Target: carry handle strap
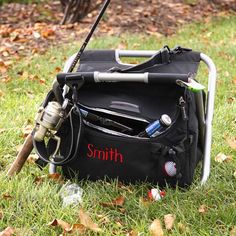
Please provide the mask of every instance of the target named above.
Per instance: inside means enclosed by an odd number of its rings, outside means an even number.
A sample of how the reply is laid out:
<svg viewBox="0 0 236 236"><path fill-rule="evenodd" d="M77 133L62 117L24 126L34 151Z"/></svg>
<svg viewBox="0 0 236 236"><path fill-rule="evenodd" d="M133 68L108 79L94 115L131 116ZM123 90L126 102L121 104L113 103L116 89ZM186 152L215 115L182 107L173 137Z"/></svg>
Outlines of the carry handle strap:
<svg viewBox="0 0 236 236"><path fill-rule="evenodd" d="M165 47L152 56L149 60L137 65L133 66L130 67L126 69L112 68L109 70L112 72L128 73L129 72L139 72L147 69L148 68L152 67L158 64L165 64L170 63L170 51L169 47L165 46Z"/></svg>

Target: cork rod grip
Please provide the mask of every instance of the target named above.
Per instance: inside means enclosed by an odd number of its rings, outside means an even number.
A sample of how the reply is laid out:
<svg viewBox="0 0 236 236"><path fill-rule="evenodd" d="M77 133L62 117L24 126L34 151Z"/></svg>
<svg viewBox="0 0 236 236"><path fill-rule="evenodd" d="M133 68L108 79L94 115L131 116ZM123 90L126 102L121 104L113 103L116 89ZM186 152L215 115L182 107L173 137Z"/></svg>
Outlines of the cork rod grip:
<svg viewBox="0 0 236 236"><path fill-rule="evenodd" d="M10 168L7 173L7 176L10 177L20 172L28 157L33 149L33 139L32 134L29 134L26 138L23 144L22 148L18 154L15 160L12 164Z"/></svg>

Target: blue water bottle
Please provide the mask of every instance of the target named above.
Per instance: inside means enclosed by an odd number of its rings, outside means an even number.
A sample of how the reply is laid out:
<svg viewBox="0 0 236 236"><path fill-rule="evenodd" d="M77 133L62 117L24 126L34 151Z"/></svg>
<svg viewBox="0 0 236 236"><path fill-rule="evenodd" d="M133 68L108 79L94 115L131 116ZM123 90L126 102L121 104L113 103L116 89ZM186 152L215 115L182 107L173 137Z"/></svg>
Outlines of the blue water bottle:
<svg viewBox="0 0 236 236"><path fill-rule="evenodd" d="M170 117L168 115L164 114L163 114L160 119L155 121L148 125L144 131L138 134L139 137L155 137L159 135L161 133L168 127L170 126L172 122Z"/></svg>

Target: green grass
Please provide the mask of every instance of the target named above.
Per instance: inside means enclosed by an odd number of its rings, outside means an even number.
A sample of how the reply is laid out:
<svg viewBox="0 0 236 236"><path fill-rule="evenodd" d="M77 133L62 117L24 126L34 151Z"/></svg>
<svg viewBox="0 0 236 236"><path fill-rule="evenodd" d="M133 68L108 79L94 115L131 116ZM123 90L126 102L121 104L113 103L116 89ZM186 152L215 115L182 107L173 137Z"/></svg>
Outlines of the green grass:
<svg viewBox="0 0 236 236"><path fill-rule="evenodd" d="M215 19L208 23L200 23L187 26L172 37L158 39L153 36L124 34L119 37L99 37L92 40L89 46L91 48L117 48L120 44L127 45L127 49L158 49L167 44L171 47L179 45L203 52L213 59L217 67L218 77L213 126L212 167L210 178L206 185L202 187L199 186L199 175L188 191L183 191L176 189L167 189L167 195L163 200L145 206L138 201L140 197L146 196L150 184L141 184L131 185L124 189L119 187L117 181L108 182L102 181L94 182L84 181L79 183L84 190L83 202L82 206L102 229L101 235L125 235L129 230L134 229L143 235L148 235L148 228L152 221L157 218L163 220L163 215L171 213L176 215L175 226L171 232L164 231L168 235L228 235L232 227L236 225L236 179L232 176L235 169L235 160L236 152L227 145L223 136L236 137L236 101L229 103L227 99L236 97L236 90L235 86L236 72L235 68L236 62L236 15L230 17ZM62 67L66 59L76 51L80 44L72 44L55 48L51 48L46 55L34 56L16 62L7 75L12 79L7 83L0 83L0 89L4 94L0 99L0 129L6 130L0 133L0 211L4 212L4 217L0 221L0 231L8 226L12 226L22 232L22 235L58 235L62 232L60 228L53 228L46 225L54 218L62 219L70 223L75 223L78 218L79 205L63 209L61 200L58 193L61 185L49 180L44 181L41 185L35 185L34 180L35 176L40 176L48 172L46 168L42 173L36 166L27 163L19 175L11 179L5 177L6 172L16 155L16 146L23 143L22 128L28 123L33 123L35 113L50 87L56 74L56 67ZM127 198L124 207L126 211L123 213L116 209L103 208L99 203L110 201L119 195L123 195ZM232 156L234 160L229 163L218 164L213 159L220 151ZM38 79L30 80L21 76L19 72L27 72L31 77L35 75L46 80L45 84L40 83ZM206 81L207 73L205 66L201 66L198 77L200 81ZM176 225L180 222L190 228L182 234ZM198 211L198 207L203 204L208 205L208 211L202 215ZM102 223L99 214L109 217L110 223ZM6 200L1 196L6 193L10 194L14 199Z"/></svg>

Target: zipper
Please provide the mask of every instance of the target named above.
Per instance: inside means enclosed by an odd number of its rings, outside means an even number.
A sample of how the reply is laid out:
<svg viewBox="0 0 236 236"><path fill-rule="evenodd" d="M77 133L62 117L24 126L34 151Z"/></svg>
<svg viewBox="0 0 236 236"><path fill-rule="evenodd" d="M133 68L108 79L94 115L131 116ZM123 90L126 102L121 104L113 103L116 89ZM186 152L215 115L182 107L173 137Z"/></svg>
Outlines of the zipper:
<svg viewBox="0 0 236 236"><path fill-rule="evenodd" d="M116 111L111 111L106 109L100 108L89 107L85 105L79 104L80 107L93 111L101 112L103 113L112 115L120 117L134 120L142 122L149 124L149 121L146 119L133 116L121 113L115 112Z"/></svg>
<svg viewBox="0 0 236 236"><path fill-rule="evenodd" d="M183 98L182 95L179 100L179 105L181 112L182 118L185 122L188 118L186 111L186 102Z"/></svg>
<svg viewBox="0 0 236 236"><path fill-rule="evenodd" d="M179 116L179 113L181 113L182 118L184 121L188 119L186 111L186 102L182 96L179 99L179 110L178 108L174 117L175 117L171 125L158 135L155 137L144 137L134 136L115 131L102 127L92 124L89 122L84 121L84 123L86 126L96 130L98 130L103 133L105 133L109 135L113 135L118 137L129 138L135 140L151 141L152 140L154 141L160 137L164 136L175 124ZM104 110L107 112L110 112L107 110L103 109L95 108L90 108L91 110L100 111L102 110L104 113ZM138 118L138 120L145 120L147 123L147 120L141 118L141 119ZM111 111L111 113L116 114L118 113ZM132 116L127 116L130 117Z"/></svg>

